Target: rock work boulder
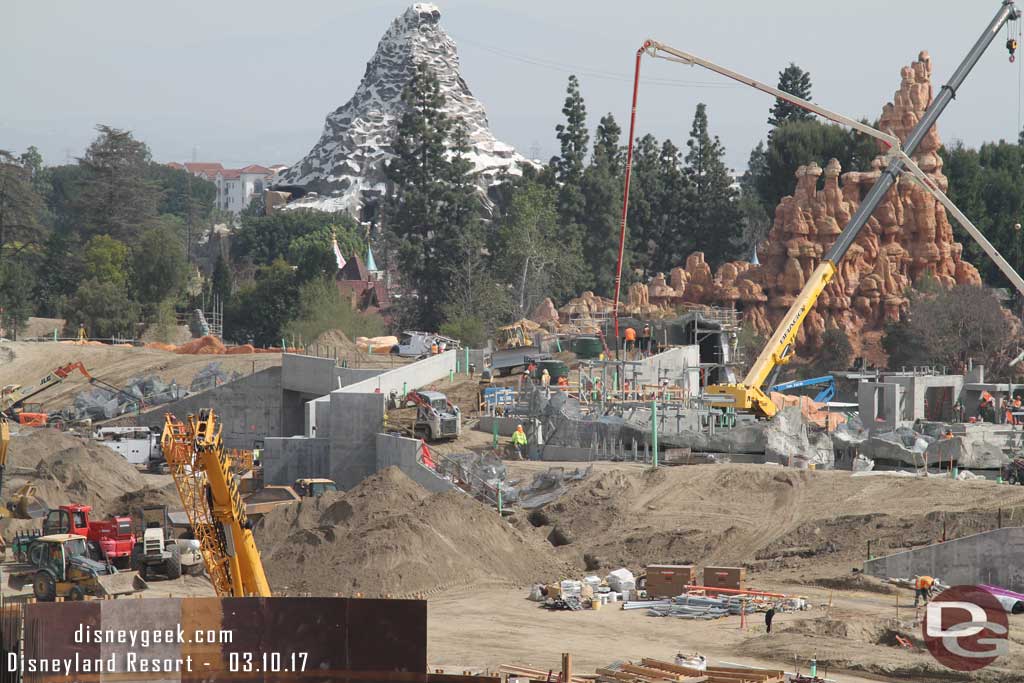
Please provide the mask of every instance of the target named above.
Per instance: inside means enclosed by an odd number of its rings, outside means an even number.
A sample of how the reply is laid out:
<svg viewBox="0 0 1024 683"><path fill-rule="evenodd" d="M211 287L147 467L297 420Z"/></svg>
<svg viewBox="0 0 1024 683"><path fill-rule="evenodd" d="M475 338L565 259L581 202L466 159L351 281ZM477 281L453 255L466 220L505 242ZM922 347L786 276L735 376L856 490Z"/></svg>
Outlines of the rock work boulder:
<svg viewBox="0 0 1024 683"><path fill-rule="evenodd" d="M681 303L741 307L747 319L762 335L771 333L878 178L886 161L879 155L867 170L843 172L837 159L828 160L823 169L815 159L796 169L794 193L780 200L768 238L756 248L757 264L742 262L725 263L714 273L701 252L690 254L684 266L672 269L669 275L655 274L647 284L631 287L626 308L654 307L666 314ZM817 349L827 328L846 330L856 348L863 332L882 330L886 322L896 319L908 304L905 291L927 273L946 286L981 283L977 269L962 259L963 245L955 241L951 224L939 202L918 185L907 180L890 190L842 261L836 275L805 320L796 342L804 349ZM883 109L878 127L905 140L933 98L932 63L928 54L922 51L916 61L902 69L899 89ZM941 190L949 189L938 150L942 144L935 126L924 137L913 157Z"/></svg>

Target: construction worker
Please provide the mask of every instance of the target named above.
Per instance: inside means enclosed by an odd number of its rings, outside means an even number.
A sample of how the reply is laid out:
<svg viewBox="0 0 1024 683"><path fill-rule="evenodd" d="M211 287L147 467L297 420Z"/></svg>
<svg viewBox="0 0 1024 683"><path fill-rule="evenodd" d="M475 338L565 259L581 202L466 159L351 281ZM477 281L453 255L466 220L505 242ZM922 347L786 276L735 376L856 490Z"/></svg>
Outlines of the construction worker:
<svg viewBox="0 0 1024 683"><path fill-rule="evenodd" d="M514 451L518 459L520 460L524 459L524 453L528 443L527 437L523 428L522 424L518 424L516 429L512 436L512 443Z"/></svg>
<svg viewBox="0 0 1024 683"><path fill-rule="evenodd" d="M947 429L944 434L942 438L944 439L942 440L949 440L954 438L953 434L950 429Z"/></svg>
<svg viewBox="0 0 1024 683"><path fill-rule="evenodd" d="M78 331L78 341L83 343L87 340L87 336L86 329L84 323L80 323Z"/></svg>
<svg viewBox="0 0 1024 683"><path fill-rule="evenodd" d="M563 375L558 378L557 382L557 386L558 386L560 390L564 391L568 390L569 383L567 375Z"/></svg>
<svg viewBox="0 0 1024 683"><path fill-rule="evenodd" d="M935 581L931 576L920 576L916 578L915 587L915 595L914 608L918 607L919 600L923 599L924 603L928 604L931 589Z"/></svg>
<svg viewBox="0 0 1024 683"><path fill-rule="evenodd" d="M550 374L547 368L544 368L541 374L541 382L542 386L546 388L550 386Z"/></svg>
<svg viewBox="0 0 1024 683"><path fill-rule="evenodd" d="M439 352L439 347L437 342L436 341L432 343L431 348L431 355L437 355Z"/></svg>
<svg viewBox="0 0 1024 683"><path fill-rule="evenodd" d="M626 353L635 352L636 347L637 335L636 330L631 326L626 328L624 335L624 346Z"/></svg>

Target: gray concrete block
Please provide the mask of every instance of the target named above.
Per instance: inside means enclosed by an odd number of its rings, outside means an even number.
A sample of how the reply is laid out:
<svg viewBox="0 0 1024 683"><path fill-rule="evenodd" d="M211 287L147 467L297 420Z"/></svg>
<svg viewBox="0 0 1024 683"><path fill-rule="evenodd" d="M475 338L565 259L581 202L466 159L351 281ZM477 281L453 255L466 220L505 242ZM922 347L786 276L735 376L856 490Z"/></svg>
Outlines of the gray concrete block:
<svg viewBox="0 0 1024 683"><path fill-rule="evenodd" d="M330 444L328 439L312 439L304 437L272 437L265 440L264 448L261 460L263 465L265 483L272 485L291 485L295 479L306 477L317 477L332 478L330 472Z"/></svg>
<svg viewBox="0 0 1024 683"><path fill-rule="evenodd" d="M161 428L165 421L165 413L170 412L183 422L191 414L198 414L201 410L212 408L223 426L223 435L225 446L232 448L252 449L257 441L282 434L282 418L281 367L271 367L242 378L158 407L137 417L138 425Z"/></svg>
<svg viewBox="0 0 1024 683"><path fill-rule="evenodd" d="M981 533L866 561L863 568L867 574L878 577L912 577L918 575L927 575L937 578L950 585L966 585L989 584L1000 586L1015 591L1024 591L1024 527L1011 527Z"/></svg>

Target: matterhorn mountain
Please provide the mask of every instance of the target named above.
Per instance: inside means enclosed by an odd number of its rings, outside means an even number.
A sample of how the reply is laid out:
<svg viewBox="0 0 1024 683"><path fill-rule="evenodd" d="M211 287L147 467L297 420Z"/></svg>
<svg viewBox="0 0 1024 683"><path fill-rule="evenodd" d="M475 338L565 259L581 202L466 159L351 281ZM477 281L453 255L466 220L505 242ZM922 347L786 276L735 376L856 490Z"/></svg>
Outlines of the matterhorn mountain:
<svg viewBox="0 0 1024 683"><path fill-rule="evenodd" d="M398 123L406 108L401 99L403 90L412 78L417 64L425 61L436 74L446 99L446 113L464 123L470 145L469 159L474 163L482 189L494 183L502 170L514 175L520 175L522 166L531 163L511 146L496 139L490 130L484 106L473 95L459 71L459 59L455 43L440 26L441 11L433 4L417 3L396 18L382 38L355 93L348 102L327 116L323 134L307 156L282 174L276 187L300 186L311 194L289 204L288 208L311 208L327 211L345 210L359 218L371 218L386 190L384 163L393 156L392 147Z"/></svg>

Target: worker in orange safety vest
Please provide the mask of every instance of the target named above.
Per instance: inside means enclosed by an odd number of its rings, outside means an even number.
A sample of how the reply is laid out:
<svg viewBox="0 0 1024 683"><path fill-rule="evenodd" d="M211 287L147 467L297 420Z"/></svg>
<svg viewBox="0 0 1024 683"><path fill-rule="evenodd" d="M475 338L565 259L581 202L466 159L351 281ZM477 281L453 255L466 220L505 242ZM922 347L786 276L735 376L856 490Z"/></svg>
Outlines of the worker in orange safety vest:
<svg viewBox="0 0 1024 683"><path fill-rule="evenodd" d="M923 599L924 603L928 604L931 589L935 581L936 580L929 576L920 576L916 578L915 587L915 599L914 606L917 607L920 599Z"/></svg>

